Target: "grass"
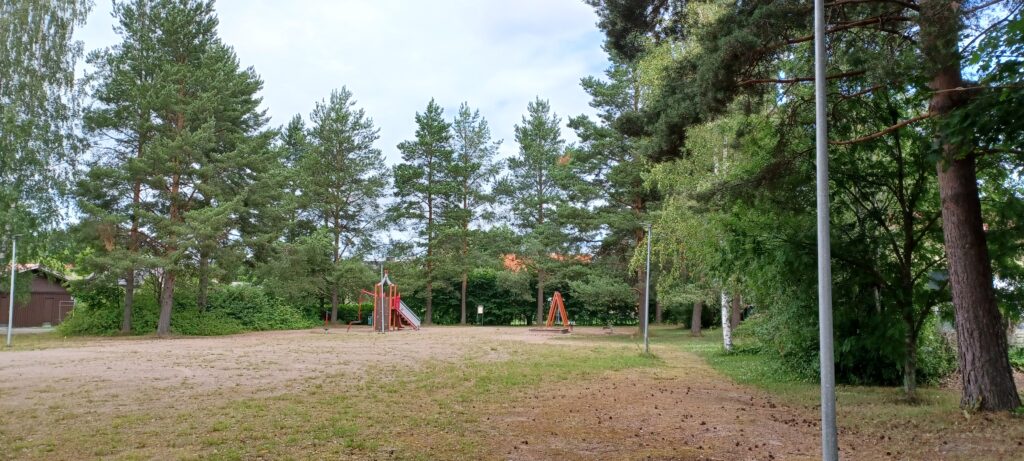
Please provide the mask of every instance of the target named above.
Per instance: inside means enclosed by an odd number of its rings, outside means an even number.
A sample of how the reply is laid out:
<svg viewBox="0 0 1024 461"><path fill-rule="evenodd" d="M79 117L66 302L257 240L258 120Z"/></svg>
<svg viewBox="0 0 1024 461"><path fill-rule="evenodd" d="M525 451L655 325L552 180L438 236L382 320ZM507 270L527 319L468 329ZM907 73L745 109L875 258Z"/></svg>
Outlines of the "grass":
<svg viewBox="0 0 1024 461"><path fill-rule="evenodd" d="M995 414L969 414L959 409L959 394L957 390L919 386L917 400L908 401L900 387L838 385L837 390L837 416L841 429L859 433L893 446L894 456L904 455L929 444L936 446L951 443L967 446L1001 445L1012 451L1024 444L1024 414L1020 411ZM734 352L728 354L723 350L720 330L705 330L702 337L692 337L687 328L660 326L650 329L650 341L653 347L686 352L699 357L713 369L737 383L760 389L787 405L803 409L815 415L820 409L820 388L817 382L807 382L786 371L769 357L752 351L745 337L734 337ZM642 342L634 336L601 339L610 342ZM997 452L1004 448L998 447L992 450ZM956 454L950 459L961 459Z"/></svg>
<svg viewBox="0 0 1024 461"><path fill-rule="evenodd" d="M82 458L105 457L114 459L167 458L190 459L300 459L311 458L478 459L486 457L480 430L486 407L505 403L511 398L527 398L532 393L561 382L591 379L603 373L663 366L661 359L636 355L630 349L613 345L557 349L518 343L499 345L509 358L499 361L430 362L414 373L387 367L373 370L361 381L340 375L308 380L301 388L278 396L240 398L224 394L203 395L198 403L185 401L163 407L132 407L98 415L75 404L47 410L16 410L0 424L0 444L13 449L1 455L19 459ZM61 431L39 431L38 427L61 427ZM78 403L86 407L112 402Z"/></svg>
<svg viewBox="0 0 1024 461"><path fill-rule="evenodd" d="M18 334L16 329L15 333L12 337L12 343L11 347L5 347L6 342L0 344L0 353L7 351L21 351L46 349L63 347L76 346L95 341L101 341L107 338L99 337L69 337L63 336L56 332ZM3 340L6 341L4 336Z"/></svg>

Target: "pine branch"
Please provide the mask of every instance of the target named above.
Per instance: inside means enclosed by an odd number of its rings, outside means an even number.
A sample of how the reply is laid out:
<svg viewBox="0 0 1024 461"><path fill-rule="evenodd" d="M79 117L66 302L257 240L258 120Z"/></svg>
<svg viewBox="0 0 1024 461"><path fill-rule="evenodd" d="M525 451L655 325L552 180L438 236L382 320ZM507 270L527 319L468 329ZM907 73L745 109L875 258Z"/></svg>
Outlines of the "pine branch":
<svg viewBox="0 0 1024 461"><path fill-rule="evenodd" d="M910 21L910 18L906 16L891 16L881 15L862 20L840 24L826 31L826 35L845 30L876 24L880 25L886 22ZM786 40L785 44L790 45L806 42L814 40L814 34L797 38Z"/></svg>
<svg viewBox="0 0 1024 461"><path fill-rule="evenodd" d="M968 10L964 11L964 15L969 15L981 10L999 3L1002 3L1006 0L992 0L976 6Z"/></svg>
<svg viewBox="0 0 1024 461"><path fill-rule="evenodd" d="M898 0L839 0L831 3L826 3L824 7L832 7L841 6L849 4L879 3L890 3L900 5L912 10L916 11L920 10L919 6L915 3Z"/></svg>
<svg viewBox="0 0 1024 461"><path fill-rule="evenodd" d="M737 84L740 86L746 86L756 84L768 83L781 84L789 84L814 81L814 76L808 77L799 77L787 79L754 79L742 81ZM863 70L853 71L827 76L826 79L829 80L838 79L862 75L867 72Z"/></svg>
<svg viewBox="0 0 1024 461"><path fill-rule="evenodd" d="M855 139L843 141L830 141L830 144L835 145L851 145L875 139L886 135L918 121L932 117L934 114L930 112L925 114L902 121L877 132Z"/></svg>

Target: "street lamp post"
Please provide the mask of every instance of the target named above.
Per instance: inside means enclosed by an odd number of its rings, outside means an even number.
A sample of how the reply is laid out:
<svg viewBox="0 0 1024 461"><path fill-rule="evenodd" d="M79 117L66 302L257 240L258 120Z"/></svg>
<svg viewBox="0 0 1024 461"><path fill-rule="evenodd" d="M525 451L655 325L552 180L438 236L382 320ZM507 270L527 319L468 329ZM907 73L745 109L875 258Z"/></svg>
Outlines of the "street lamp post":
<svg viewBox="0 0 1024 461"><path fill-rule="evenodd" d="M12 247L11 268L9 298L9 312L7 325L6 346L11 348L12 340L12 335L14 324L14 306L15 288L16 266L16 240L19 235L12 235Z"/></svg>
<svg viewBox="0 0 1024 461"><path fill-rule="evenodd" d="M645 354L649 354L649 320L650 276L651 243L652 229L652 223L646 223L646 234L647 238L646 253L645 278L644 303L643 316L643 330L644 348Z"/></svg>
<svg viewBox="0 0 1024 461"><path fill-rule="evenodd" d="M835 376L834 367L832 303L832 280L830 264L830 225L828 165L828 149L826 93L826 32L824 0L814 0L815 72L816 146L817 225L819 310L819 345L821 396L821 417L822 461L838 461L838 447L836 423Z"/></svg>

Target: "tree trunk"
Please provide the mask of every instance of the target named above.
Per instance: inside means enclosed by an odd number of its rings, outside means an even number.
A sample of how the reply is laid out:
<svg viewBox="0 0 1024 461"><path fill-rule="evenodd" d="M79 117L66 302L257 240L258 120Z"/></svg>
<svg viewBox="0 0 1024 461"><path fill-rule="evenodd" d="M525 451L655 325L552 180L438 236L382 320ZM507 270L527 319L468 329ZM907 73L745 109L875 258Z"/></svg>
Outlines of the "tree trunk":
<svg viewBox="0 0 1024 461"><path fill-rule="evenodd" d="M736 329L739 325L741 321L742 309L741 297L735 293L732 298L732 307L730 325L730 329L732 330Z"/></svg>
<svg viewBox="0 0 1024 461"><path fill-rule="evenodd" d="M469 228L470 220L469 199L470 192L468 183L464 181L463 186L463 209L466 214L466 220L463 224L462 243L462 259L461 263L463 267L461 291L460 299L461 315L460 323L464 326L467 322L467 299L468 269L465 268L468 266Z"/></svg>
<svg viewBox="0 0 1024 461"><path fill-rule="evenodd" d="M464 326L467 322L467 298L468 272L463 272L462 276L461 289L461 318L460 323Z"/></svg>
<svg viewBox="0 0 1024 461"><path fill-rule="evenodd" d="M944 159L937 164L945 249L948 262L951 292L955 312L959 363L963 388L961 406L967 409L990 410L1011 410L1020 406L1021 402L1014 383L1008 357L1008 346L1001 315L995 300L991 266L983 224L977 184L975 158L962 146L943 140ZM930 86L933 91L929 109L932 115L942 117L967 103L965 92L954 90L963 85L961 70L961 55L958 42L962 27L960 3L941 0L925 0L920 3L920 43L925 62L933 76Z"/></svg>
<svg viewBox="0 0 1024 461"><path fill-rule="evenodd" d="M723 290L721 293L721 318L723 342L724 349L728 352L732 352L732 340L730 316L730 302L727 293Z"/></svg>
<svg viewBox="0 0 1024 461"><path fill-rule="evenodd" d="M654 320L656 324L661 324L663 321L663 313L662 306L659 300L656 297L655 302L655 320Z"/></svg>
<svg viewBox="0 0 1024 461"><path fill-rule="evenodd" d="M338 318L339 296L339 291L337 285L332 285L331 292L331 312L330 319L332 323L336 323Z"/></svg>
<svg viewBox="0 0 1024 461"><path fill-rule="evenodd" d="M427 325L432 324L432 295L433 281L430 275L430 271L428 271L428 277L426 283L426 287L425 314L423 323Z"/></svg>
<svg viewBox="0 0 1024 461"><path fill-rule="evenodd" d="M905 355L903 367L904 387L906 397L910 400L916 400L916 394L917 340L917 335L913 330L912 326L908 325L905 337Z"/></svg>
<svg viewBox="0 0 1024 461"><path fill-rule="evenodd" d="M141 200L141 181L135 180L132 187L132 201L131 224L129 235L128 247L129 257L132 258L132 267L130 267L126 275L126 283L123 318L122 317L121 332L124 334L130 334L132 330L132 324L135 284L135 254L138 248L138 244L139 222L138 211ZM139 141L136 147L136 158L141 159L143 155L146 137L140 128L139 133Z"/></svg>
<svg viewBox="0 0 1024 461"><path fill-rule="evenodd" d="M961 406L968 409L991 410L1012 410L1022 405L1014 382L1008 356L1008 342L1004 333L1002 316L996 304L992 281L992 273L982 221L973 156L964 159L954 160L945 168L939 166L939 181L945 246L949 267L950 284L955 313L959 363L963 388Z"/></svg>
<svg viewBox="0 0 1024 461"><path fill-rule="evenodd" d="M538 269L537 282L537 303L536 322L538 326L545 323L544 314L544 305L545 301L544 296L544 269Z"/></svg>
<svg viewBox="0 0 1024 461"><path fill-rule="evenodd" d="M198 275L198 286L197 307L200 312L204 312L206 309L208 300L209 282L209 258L205 252L201 251L199 256Z"/></svg>
<svg viewBox="0 0 1024 461"><path fill-rule="evenodd" d="M702 312L704 304L704 301L695 301L691 318L691 326L690 324L691 335L696 337L701 336L702 318Z"/></svg>
<svg viewBox="0 0 1024 461"><path fill-rule="evenodd" d="M162 337L170 334L171 317L173 306L173 294L175 285L176 275L172 272L165 269L162 278L162 283L160 299L160 314L157 329L157 335Z"/></svg>
<svg viewBox="0 0 1024 461"><path fill-rule="evenodd" d="M132 325L133 303L135 288L135 275L134 266L126 272L125 278L126 284L125 290L124 307L121 328L121 334L131 334L132 330Z"/></svg>

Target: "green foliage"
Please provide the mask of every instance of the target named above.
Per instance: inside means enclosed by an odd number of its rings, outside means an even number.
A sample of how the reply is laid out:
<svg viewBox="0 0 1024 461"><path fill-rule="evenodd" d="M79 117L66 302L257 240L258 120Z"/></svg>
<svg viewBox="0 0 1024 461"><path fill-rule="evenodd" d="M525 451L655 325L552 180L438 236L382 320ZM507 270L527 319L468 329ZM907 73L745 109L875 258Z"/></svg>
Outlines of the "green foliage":
<svg viewBox="0 0 1024 461"><path fill-rule="evenodd" d="M1024 346L1015 346L1010 349L1010 354L1009 354L1011 366L1020 372L1024 372Z"/></svg>
<svg viewBox="0 0 1024 461"><path fill-rule="evenodd" d="M570 318L580 324L606 324L615 323L625 313L632 314L635 310L637 296L634 290L621 276L617 277L604 273L592 273L580 280L569 281L570 290L576 308L574 314L570 314Z"/></svg>
<svg viewBox="0 0 1024 461"><path fill-rule="evenodd" d="M212 291L207 310L201 312L194 303L195 288L191 285L182 285L171 324L171 331L183 335L217 335L232 334L248 331L310 328L318 324L316 313L307 313L272 296L259 287L243 285L218 287ZM120 329L123 289L107 286L86 285L75 289L76 306L69 318L58 327L61 333L67 335L115 335ZM133 334L149 334L155 330L159 315L159 306L154 288L149 283L139 288L135 300Z"/></svg>
<svg viewBox="0 0 1024 461"><path fill-rule="evenodd" d="M121 301L124 291L113 285L87 285L75 287L72 291L76 300L75 307L64 321L58 325L57 330L60 334L68 336L77 335L113 335L119 331L121 323Z"/></svg>
<svg viewBox="0 0 1024 461"><path fill-rule="evenodd" d="M918 378L921 382L937 386L945 378L957 370L957 351L947 338L940 334L938 329L939 319L933 317L925 325L918 341Z"/></svg>
<svg viewBox="0 0 1024 461"><path fill-rule="evenodd" d="M308 316L304 316L302 312L278 298L271 296L262 288L246 285L220 286L212 292L210 297L208 311L212 315L222 315L236 320L241 327L247 330L275 330L308 328L315 325L316 321Z"/></svg>
<svg viewBox="0 0 1024 461"><path fill-rule="evenodd" d="M40 230L50 229L59 224L67 209L63 202L83 146L75 131L80 93L75 76L75 64L82 54L82 43L73 40L75 29L83 25L93 2L79 0L59 1L6 0L0 3L0 147L0 222L4 223L0 231L0 261L9 257L11 235L21 234L19 253L24 258L35 259L46 251Z"/></svg>

